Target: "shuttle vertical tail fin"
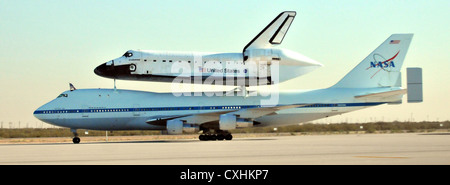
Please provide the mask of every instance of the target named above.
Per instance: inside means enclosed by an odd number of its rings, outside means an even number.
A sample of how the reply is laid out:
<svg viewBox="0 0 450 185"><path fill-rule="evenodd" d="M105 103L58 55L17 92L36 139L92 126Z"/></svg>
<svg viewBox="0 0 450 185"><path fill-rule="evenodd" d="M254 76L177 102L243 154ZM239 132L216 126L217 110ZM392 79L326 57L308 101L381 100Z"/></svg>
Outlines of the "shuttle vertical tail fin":
<svg viewBox="0 0 450 185"><path fill-rule="evenodd" d="M244 53L247 49L264 48L270 48L275 45L281 44L281 43L296 15L296 11L286 11L281 13L268 25L254 38L244 47L243 51Z"/></svg>
<svg viewBox="0 0 450 185"><path fill-rule="evenodd" d="M361 88L384 87L401 87L401 76L400 71L402 66L408 49L413 36L413 34L393 34L352 70L331 88Z"/></svg>

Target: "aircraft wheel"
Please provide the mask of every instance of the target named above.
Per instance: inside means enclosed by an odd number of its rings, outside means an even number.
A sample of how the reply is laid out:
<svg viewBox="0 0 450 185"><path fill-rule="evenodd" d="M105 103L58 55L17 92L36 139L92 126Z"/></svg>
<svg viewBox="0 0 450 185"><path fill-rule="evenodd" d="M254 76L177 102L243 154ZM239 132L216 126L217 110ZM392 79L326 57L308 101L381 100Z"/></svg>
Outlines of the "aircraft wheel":
<svg viewBox="0 0 450 185"><path fill-rule="evenodd" d="M217 136L217 140L224 140L225 138L226 137L222 134L218 134Z"/></svg>
<svg viewBox="0 0 450 185"><path fill-rule="evenodd" d="M206 136L202 134L203 135L199 135L199 139L200 141L204 141L208 139L207 138Z"/></svg>
<svg viewBox="0 0 450 185"><path fill-rule="evenodd" d="M212 140L210 141L219 140L230 140L232 139L232 135L230 134L225 134L227 135L221 134L216 134L218 135L214 134L209 135L201 134L203 135L199 135L199 140L202 141L207 141Z"/></svg>
<svg viewBox="0 0 450 185"><path fill-rule="evenodd" d="M227 140L232 140L233 136L230 134L226 134L228 135L225 135L224 139Z"/></svg>
<svg viewBox="0 0 450 185"><path fill-rule="evenodd" d="M80 143L80 138L78 137L74 137L73 139L73 143L76 144Z"/></svg>
<svg viewBox="0 0 450 185"><path fill-rule="evenodd" d="M213 134L209 136L209 140L212 140L213 141L217 139L216 135L214 134Z"/></svg>

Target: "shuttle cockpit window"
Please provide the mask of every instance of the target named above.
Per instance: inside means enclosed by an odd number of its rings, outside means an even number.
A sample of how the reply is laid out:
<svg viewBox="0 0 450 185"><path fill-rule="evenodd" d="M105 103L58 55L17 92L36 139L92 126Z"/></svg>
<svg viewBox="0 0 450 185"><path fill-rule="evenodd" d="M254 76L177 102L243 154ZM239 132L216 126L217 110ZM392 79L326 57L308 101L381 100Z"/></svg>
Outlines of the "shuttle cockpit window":
<svg viewBox="0 0 450 185"><path fill-rule="evenodd" d="M64 94L60 94L57 98L64 97L68 97L68 94L62 93Z"/></svg>
<svg viewBox="0 0 450 185"><path fill-rule="evenodd" d="M130 52L128 51L127 51L123 56L128 57L126 58L131 57L134 55Z"/></svg>

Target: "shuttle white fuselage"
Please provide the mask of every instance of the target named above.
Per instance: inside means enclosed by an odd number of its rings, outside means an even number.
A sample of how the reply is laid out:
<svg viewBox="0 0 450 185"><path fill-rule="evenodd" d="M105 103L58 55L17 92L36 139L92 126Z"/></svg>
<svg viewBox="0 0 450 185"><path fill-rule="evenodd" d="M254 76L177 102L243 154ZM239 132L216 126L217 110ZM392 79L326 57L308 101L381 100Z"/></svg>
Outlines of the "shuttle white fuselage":
<svg viewBox="0 0 450 185"><path fill-rule="evenodd" d="M285 49L256 49L253 52L262 54L267 53L267 55L253 55L244 62L242 53L213 53L191 52L172 52L141 50L131 50L126 52L123 56L105 63L95 69L95 74L105 77L116 79L150 81L171 82L177 77L182 79L189 78L194 83L203 83L208 79L217 81L222 80L224 85L240 85L236 83L226 84L225 81L232 79L244 79L248 82L251 79L267 79L267 83L261 83L265 85L278 82L282 82L308 73L323 65L301 54ZM249 82L245 84L249 87Z"/></svg>
<svg viewBox="0 0 450 185"><path fill-rule="evenodd" d="M181 52L138 50L130 50L118 58L109 61L98 66L94 71L98 75L103 77L115 79L166 82L172 82L177 78L183 80L183 83L204 83L208 81L216 84L246 86L274 84L288 80L308 73L321 66L321 64L314 60L301 54L285 49L278 48L287 32L297 12L287 11L281 13L252 40L245 46L242 52L238 53ZM254 78L257 84L252 84Z"/></svg>

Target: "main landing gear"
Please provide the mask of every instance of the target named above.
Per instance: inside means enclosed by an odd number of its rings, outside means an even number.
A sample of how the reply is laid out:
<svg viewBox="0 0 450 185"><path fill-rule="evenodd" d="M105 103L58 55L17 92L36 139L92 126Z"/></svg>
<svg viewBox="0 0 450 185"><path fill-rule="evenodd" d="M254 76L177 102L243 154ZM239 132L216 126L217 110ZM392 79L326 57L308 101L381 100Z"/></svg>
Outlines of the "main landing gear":
<svg viewBox="0 0 450 185"><path fill-rule="evenodd" d="M231 133L227 132L211 133L207 133L199 135L199 140L202 141L210 141L221 140L219 141L226 140L232 140L233 137Z"/></svg>
<svg viewBox="0 0 450 185"><path fill-rule="evenodd" d="M71 131L74 135L74 136L73 140L72 140L74 144L76 144L80 143L80 137L79 139L78 134L76 130L77 129L71 129Z"/></svg>

